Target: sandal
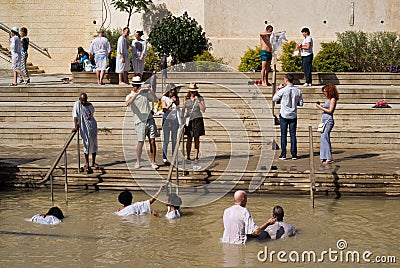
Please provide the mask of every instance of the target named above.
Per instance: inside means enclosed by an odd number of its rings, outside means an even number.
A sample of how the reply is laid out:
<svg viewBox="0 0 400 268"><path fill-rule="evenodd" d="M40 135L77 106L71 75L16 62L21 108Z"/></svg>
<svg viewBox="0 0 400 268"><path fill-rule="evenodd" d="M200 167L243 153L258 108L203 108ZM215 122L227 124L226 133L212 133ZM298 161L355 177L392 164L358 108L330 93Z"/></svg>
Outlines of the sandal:
<svg viewBox="0 0 400 268"><path fill-rule="evenodd" d="M17 84L11 83L10 82L9 86L17 86Z"/></svg>
<svg viewBox="0 0 400 268"><path fill-rule="evenodd" d="M92 168L96 169L96 170L100 169L100 167L97 163L93 163L95 164L92 164Z"/></svg>
<svg viewBox="0 0 400 268"><path fill-rule="evenodd" d="M85 172L88 174L94 173L93 172L92 168L86 165L85 165L83 169L84 169L84 173Z"/></svg>

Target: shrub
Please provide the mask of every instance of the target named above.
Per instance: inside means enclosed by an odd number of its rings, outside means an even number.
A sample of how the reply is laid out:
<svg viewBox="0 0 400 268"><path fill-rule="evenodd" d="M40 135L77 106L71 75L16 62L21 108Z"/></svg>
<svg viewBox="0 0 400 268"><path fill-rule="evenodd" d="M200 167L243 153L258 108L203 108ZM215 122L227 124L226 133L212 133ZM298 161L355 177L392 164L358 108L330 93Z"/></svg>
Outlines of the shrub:
<svg viewBox="0 0 400 268"><path fill-rule="evenodd" d="M251 70L260 71L261 71L262 65L260 54L261 47L257 46L255 49L249 48L241 58L241 61L239 65L238 70L241 72L247 72Z"/></svg>
<svg viewBox="0 0 400 268"><path fill-rule="evenodd" d="M147 51L145 61L145 65L144 70L147 71L151 71L155 70L157 72L161 70L161 65L160 67L161 61L161 57L158 55L150 44L148 44L147 49Z"/></svg>
<svg viewBox="0 0 400 268"><path fill-rule="evenodd" d="M316 56L313 61L313 70L320 72L344 72L349 70L350 65L346 61L344 52L341 46L336 42L331 42L327 43L321 43L321 49Z"/></svg>
<svg viewBox="0 0 400 268"><path fill-rule="evenodd" d="M223 71L221 64L224 64L223 59L214 57L208 50L204 50L202 54L199 54L194 57L195 64L195 71L201 72L208 71L208 72Z"/></svg>
<svg viewBox="0 0 400 268"><path fill-rule="evenodd" d="M195 19L189 17L186 11L182 16L176 17L170 14L165 18L157 22L150 33L148 39L158 53L172 56L174 64L179 63L191 62L193 60L194 56L210 48L212 46L208 41L202 28Z"/></svg>
<svg viewBox="0 0 400 268"><path fill-rule="evenodd" d="M347 31L343 33L337 33L338 42L342 47L344 51L346 61L350 64L350 71L371 72L386 72L389 64L394 65L400 65L400 43L399 38L396 33L390 32L377 32L368 34L360 31L356 32L351 31Z"/></svg>
<svg viewBox="0 0 400 268"><path fill-rule="evenodd" d="M293 56L293 52L295 51L297 45L295 41L289 41L291 42L284 43L282 46L282 53L280 57L278 59L279 62L281 62L282 70L286 72L301 72L302 70L302 61L300 56Z"/></svg>

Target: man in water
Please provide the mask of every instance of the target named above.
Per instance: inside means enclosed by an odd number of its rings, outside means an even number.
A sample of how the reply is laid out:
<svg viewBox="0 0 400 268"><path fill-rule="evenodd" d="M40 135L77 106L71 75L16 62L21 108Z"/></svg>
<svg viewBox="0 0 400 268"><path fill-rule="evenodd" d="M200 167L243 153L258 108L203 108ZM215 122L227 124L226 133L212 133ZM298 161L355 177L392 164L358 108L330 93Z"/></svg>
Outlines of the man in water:
<svg viewBox="0 0 400 268"><path fill-rule="evenodd" d="M118 197L119 202L124 206L120 208L119 208L117 212L114 212L119 216L130 216L139 215L150 214L150 213L158 217L158 213L154 211L151 211L150 205L155 202L159 194L165 185L166 184L162 184L156 193L149 199L145 201L136 202L132 204L132 201L133 197L130 191L126 190L120 193Z"/></svg>
<svg viewBox="0 0 400 268"><path fill-rule="evenodd" d="M224 231L222 241L223 243L238 244L245 244L247 240L247 236L257 236L268 226L274 223L276 220L275 218L271 218L266 221L262 226L258 227L253 220L252 216L250 212L246 207L247 201L247 195L245 191L240 190L235 192L234 197L234 205L226 209L225 209L223 217Z"/></svg>
<svg viewBox="0 0 400 268"><path fill-rule="evenodd" d="M270 41L270 37L271 37L273 31L273 27L271 25L267 25L269 26L266 26L266 30L264 32L260 33L260 41L261 49L260 54L262 62L261 79L263 87L264 86L271 86L271 85L268 81L268 74L270 70L271 63L272 57L272 45Z"/></svg>
<svg viewBox="0 0 400 268"><path fill-rule="evenodd" d="M284 211L282 207L280 206L275 206L272 212L273 216L276 220L276 222L265 229L265 232L268 233L269 237L272 239L277 239L289 237L293 236L297 234L297 231L295 227L294 227L290 224L283 221L284 215Z"/></svg>

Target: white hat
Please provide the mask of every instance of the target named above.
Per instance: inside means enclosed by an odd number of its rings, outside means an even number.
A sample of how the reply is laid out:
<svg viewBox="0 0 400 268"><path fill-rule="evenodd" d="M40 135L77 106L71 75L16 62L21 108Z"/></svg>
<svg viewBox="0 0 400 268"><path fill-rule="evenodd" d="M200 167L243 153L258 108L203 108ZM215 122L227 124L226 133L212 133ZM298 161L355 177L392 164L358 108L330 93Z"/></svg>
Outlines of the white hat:
<svg viewBox="0 0 400 268"><path fill-rule="evenodd" d="M11 31L18 33L19 33L19 28L15 26L14 25L11 29Z"/></svg>
<svg viewBox="0 0 400 268"><path fill-rule="evenodd" d="M132 79L132 85L141 85L145 83L143 81L142 83L140 76L134 76Z"/></svg>
<svg viewBox="0 0 400 268"><path fill-rule="evenodd" d="M198 91L197 83L190 83L189 88L188 86L189 91Z"/></svg>

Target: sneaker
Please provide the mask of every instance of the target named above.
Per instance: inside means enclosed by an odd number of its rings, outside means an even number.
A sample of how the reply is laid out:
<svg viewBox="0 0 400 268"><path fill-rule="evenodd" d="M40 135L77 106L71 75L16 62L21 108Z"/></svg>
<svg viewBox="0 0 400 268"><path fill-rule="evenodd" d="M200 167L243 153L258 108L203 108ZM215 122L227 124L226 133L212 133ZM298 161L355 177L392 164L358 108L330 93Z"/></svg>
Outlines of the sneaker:
<svg viewBox="0 0 400 268"><path fill-rule="evenodd" d="M293 160L297 160L298 159L296 155L295 157L290 158Z"/></svg>
<svg viewBox="0 0 400 268"><path fill-rule="evenodd" d="M167 159L163 159L163 164L167 166L169 166L171 164Z"/></svg>
<svg viewBox="0 0 400 268"><path fill-rule="evenodd" d="M141 166L140 167L140 162L136 162L135 166L134 167L135 169L139 169Z"/></svg>
<svg viewBox="0 0 400 268"><path fill-rule="evenodd" d="M158 169L159 167L156 163L152 162L154 163L151 163L152 168L154 169Z"/></svg>
<svg viewBox="0 0 400 268"><path fill-rule="evenodd" d="M304 82L303 87L307 87L312 85L311 84L305 83Z"/></svg>
<svg viewBox="0 0 400 268"><path fill-rule="evenodd" d="M279 156L279 159L282 160L286 160L287 159L286 156Z"/></svg>
<svg viewBox="0 0 400 268"><path fill-rule="evenodd" d="M313 85L310 83L307 85L310 87Z"/></svg>

